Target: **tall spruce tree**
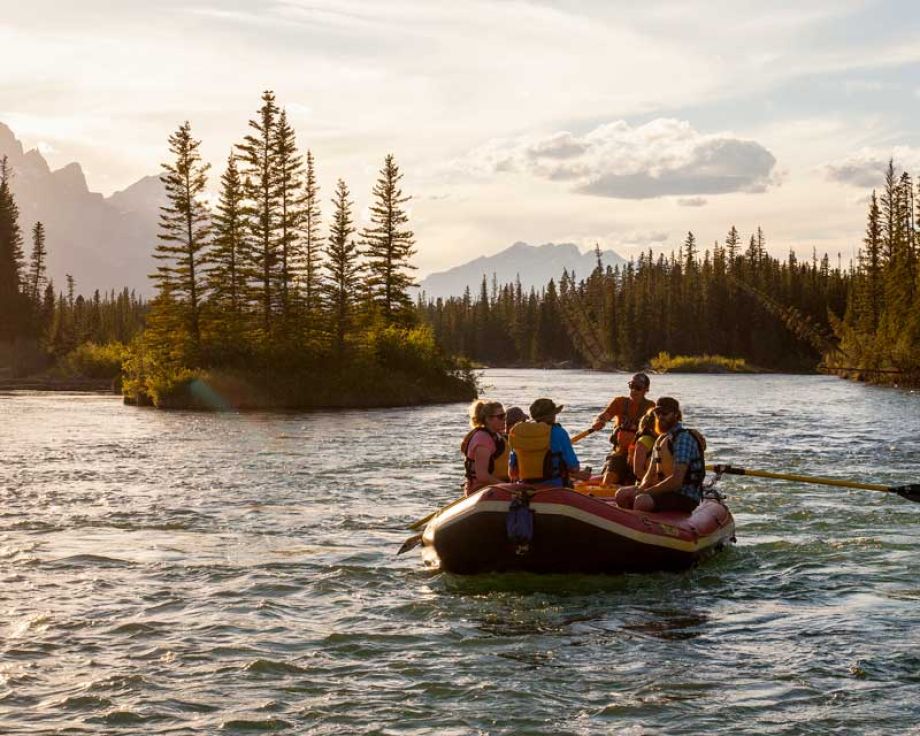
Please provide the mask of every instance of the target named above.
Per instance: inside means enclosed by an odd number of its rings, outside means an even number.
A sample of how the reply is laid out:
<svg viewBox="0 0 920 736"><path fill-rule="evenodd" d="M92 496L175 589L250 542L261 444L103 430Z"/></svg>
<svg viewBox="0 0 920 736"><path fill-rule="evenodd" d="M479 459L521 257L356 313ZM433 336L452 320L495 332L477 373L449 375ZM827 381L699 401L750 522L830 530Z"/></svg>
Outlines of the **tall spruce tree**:
<svg viewBox="0 0 920 736"><path fill-rule="evenodd" d="M47 281L47 252L45 244L46 239L44 225L39 221L33 226L32 233L33 245L29 267L27 295L36 307L40 306Z"/></svg>
<svg viewBox="0 0 920 736"><path fill-rule="evenodd" d="M314 315L319 311L323 261L320 230L321 212L319 197L319 188L316 177L314 157L309 149L306 155L306 166L304 180L303 216L302 224L303 232L303 248L304 264L302 277L305 306L308 316Z"/></svg>
<svg viewBox="0 0 920 736"><path fill-rule="evenodd" d="M301 227L304 215L303 208L303 161L297 150L295 133L287 118L286 111L282 109L279 113L272 137L272 142L276 176L276 196L279 209L277 244L276 248L278 265L275 275L278 310L284 323L289 323L297 300L297 287L299 266L302 260L300 252Z"/></svg>
<svg viewBox="0 0 920 736"><path fill-rule="evenodd" d="M226 169L221 178L221 189L216 209L212 217L213 229L212 249L209 255L209 267L208 278L212 299L217 306L219 314L226 315L232 324L239 326L245 303L247 280L247 266L251 258L250 235L247 216L244 182L240 176L235 155L232 151L228 158Z"/></svg>
<svg viewBox="0 0 920 736"><path fill-rule="evenodd" d="M22 289L23 283L23 263L22 236L18 220L19 211L12 193L10 180L13 174L7 158L3 156L0 160L0 341L11 339L25 329L28 316L24 314Z"/></svg>
<svg viewBox="0 0 920 736"><path fill-rule="evenodd" d="M412 198L404 195L399 185L402 176L392 154L386 156L383 168L372 192L374 200L370 208L371 216L371 226L363 229L361 234L367 265L367 284L371 300L378 309L386 323L407 323L413 319L412 304L408 291L415 283L409 272L416 268L410 261L415 252L413 231L406 229L408 217L403 206Z"/></svg>
<svg viewBox="0 0 920 736"><path fill-rule="evenodd" d="M337 357L341 360L345 353L346 337L352 328L355 309L356 291L360 275L359 250L353 236L355 232L352 215L352 203L349 199L349 191L344 181L339 178L332 203L334 208L324 265L327 275L323 285L330 317L329 322L334 339Z"/></svg>
<svg viewBox="0 0 920 736"><path fill-rule="evenodd" d="M252 273L254 280L253 299L258 305L263 331L267 337L272 331L275 275L278 259L277 255L278 233L282 216L278 192L278 173L276 163L275 133L279 112L273 92L265 91L262 96L262 104L255 119L248 121L252 131L238 147L240 158L244 165L243 174L247 183L247 198L250 204L249 223L253 242L252 259Z"/></svg>
<svg viewBox="0 0 920 736"><path fill-rule="evenodd" d="M209 233L208 211L202 200L207 186L207 172L210 166L202 161L199 151L200 141L193 138L190 123L186 120L169 139L169 147L174 160L161 165L164 171L160 178L164 185L168 203L161 208L159 242L153 256L162 263L152 276L161 293L168 284L171 298L163 301L176 306L188 331L195 360L201 344L200 316L202 303L207 293L205 259Z"/></svg>

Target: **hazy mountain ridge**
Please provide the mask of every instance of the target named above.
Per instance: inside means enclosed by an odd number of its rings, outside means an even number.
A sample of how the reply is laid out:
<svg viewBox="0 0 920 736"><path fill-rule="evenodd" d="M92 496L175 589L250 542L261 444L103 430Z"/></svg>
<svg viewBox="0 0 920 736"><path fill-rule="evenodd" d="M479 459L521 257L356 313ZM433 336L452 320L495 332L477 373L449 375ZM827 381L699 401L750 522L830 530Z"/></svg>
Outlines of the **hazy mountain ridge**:
<svg viewBox="0 0 920 736"><path fill-rule="evenodd" d="M482 256L447 270L434 273L421 280L419 288L430 298L462 296L468 286L475 296L481 285L483 275L490 283L494 275L499 284L512 282L519 277L523 289L527 291L532 287L539 289L546 285L551 278L558 279L565 268L581 277L586 276L596 267L596 256L593 249L583 253L574 243L547 243L537 246L520 241L491 256ZM600 252L603 264L613 266L625 263L625 259L612 250L605 250Z"/></svg>
<svg viewBox="0 0 920 736"><path fill-rule="evenodd" d="M125 286L144 294L150 294L152 289L147 277L155 268L152 252L155 245L160 204L164 201L162 187L157 176L145 177L130 187L109 197L90 191L80 163L71 163L53 171L40 152L34 149L26 151L9 128L0 122L0 157L6 154L13 171L11 185L20 213L20 224L23 234L23 249L27 256L31 251L31 230L36 221L44 222L47 234L48 274L58 290L64 290L66 273L73 275L79 293L89 294L94 290L120 289Z"/></svg>

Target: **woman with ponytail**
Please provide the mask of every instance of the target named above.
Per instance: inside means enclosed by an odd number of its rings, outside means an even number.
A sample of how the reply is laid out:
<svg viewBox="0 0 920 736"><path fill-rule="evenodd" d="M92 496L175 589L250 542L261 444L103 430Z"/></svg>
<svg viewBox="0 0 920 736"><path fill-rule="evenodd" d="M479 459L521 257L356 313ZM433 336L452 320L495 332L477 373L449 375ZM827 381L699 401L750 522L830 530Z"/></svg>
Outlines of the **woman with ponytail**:
<svg viewBox="0 0 920 736"><path fill-rule="evenodd" d="M473 402L469 410L471 428L461 443L460 450L463 455L466 478L465 490L468 495L485 486L508 481L508 458L509 450L502 434L505 424L506 413L501 402L487 401L481 399Z"/></svg>

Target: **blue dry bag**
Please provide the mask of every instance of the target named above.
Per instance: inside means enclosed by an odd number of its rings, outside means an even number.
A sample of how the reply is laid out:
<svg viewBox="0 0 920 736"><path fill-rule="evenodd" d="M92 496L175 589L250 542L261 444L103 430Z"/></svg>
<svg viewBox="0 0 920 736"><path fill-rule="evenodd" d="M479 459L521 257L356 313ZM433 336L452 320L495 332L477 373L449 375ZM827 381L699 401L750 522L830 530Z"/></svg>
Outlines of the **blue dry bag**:
<svg viewBox="0 0 920 736"><path fill-rule="evenodd" d="M506 520L506 530L509 541L515 544L528 544L533 538L533 513L526 499L516 498L510 504Z"/></svg>

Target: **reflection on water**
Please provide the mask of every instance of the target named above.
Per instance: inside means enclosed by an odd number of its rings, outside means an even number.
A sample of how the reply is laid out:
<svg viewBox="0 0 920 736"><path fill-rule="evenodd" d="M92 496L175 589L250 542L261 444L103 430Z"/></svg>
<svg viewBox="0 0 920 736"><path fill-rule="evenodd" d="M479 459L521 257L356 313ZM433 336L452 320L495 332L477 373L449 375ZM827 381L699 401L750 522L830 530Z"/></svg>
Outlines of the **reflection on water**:
<svg viewBox="0 0 920 736"><path fill-rule="evenodd" d="M880 494L735 477L721 482L738 523L738 544L696 569L678 574L603 576L494 575L466 578L429 572L415 553L396 558L407 524L455 497L462 478L457 445L466 423L464 406L291 414L205 415L126 408L110 396L19 394L0 395L0 733L240 733L257 730L297 733L501 733L768 734L857 733L900 734L920 720L920 611L915 560L920 506ZM920 414L917 395L804 376L655 376L651 394L678 396L689 424L705 431L713 460L759 468L903 483L920 480ZM561 422L573 432L585 427L627 377L574 371L488 371L490 394L523 407L542 394L567 404ZM596 435L577 447L586 461L598 467L608 446Z"/></svg>

